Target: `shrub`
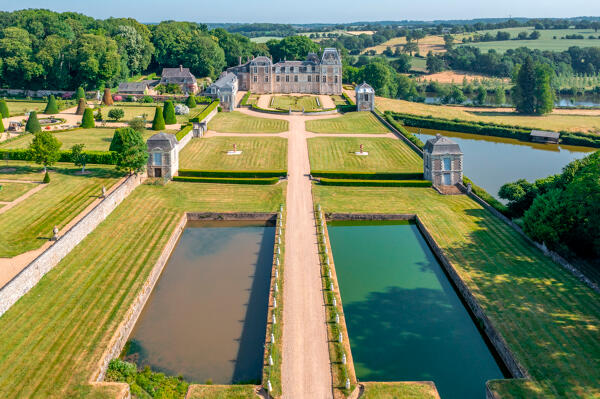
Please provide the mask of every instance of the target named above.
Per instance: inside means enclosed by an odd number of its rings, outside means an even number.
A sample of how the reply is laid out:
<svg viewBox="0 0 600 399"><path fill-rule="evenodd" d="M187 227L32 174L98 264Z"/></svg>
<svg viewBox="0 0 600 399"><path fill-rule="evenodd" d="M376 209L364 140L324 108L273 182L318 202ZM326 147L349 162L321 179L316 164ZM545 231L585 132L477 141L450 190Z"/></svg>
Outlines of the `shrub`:
<svg viewBox="0 0 600 399"><path fill-rule="evenodd" d="M423 173L412 173L408 172L404 173L394 173L362 172L347 172L329 171L311 170L311 175L318 178L339 179L375 180L423 180Z"/></svg>
<svg viewBox="0 0 600 399"><path fill-rule="evenodd" d="M125 100L128 102L136 102L136 97L132 95L128 95L130 96L127 96Z"/></svg>
<svg viewBox="0 0 600 399"><path fill-rule="evenodd" d="M72 98L72 93L63 93L61 96L61 97L63 100L67 100Z"/></svg>
<svg viewBox="0 0 600 399"><path fill-rule="evenodd" d="M75 95L75 100L79 101L81 99L86 99L86 95L84 90L81 86L77 88Z"/></svg>
<svg viewBox="0 0 600 399"><path fill-rule="evenodd" d="M81 124L80 126L83 128L94 128L95 126L94 118L92 109L88 108L87 107L84 111Z"/></svg>
<svg viewBox="0 0 600 399"><path fill-rule="evenodd" d="M183 104L177 104L175 107L175 114L178 115L188 115L190 111L189 107Z"/></svg>
<svg viewBox="0 0 600 399"><path fill-rule="evenodd" d="M199 177L238 178L264 178L285 177L288 173L284 170L256 171L231 171L209 170L197 170L179 169L179 176L184 177Z"/></svg>
<svg viewBox="0 0 600 399"><path fill-rule="evenodd" d="M32 111L29 115L25 128L25 131L31 133L36 133L41 132L41 128L37 115L36 111Z"/></svg>
<svg viewBox="0 0 600 399"><path fill-rule="evenodd" d="M101 108L98 108L96 113L94 117L95 121L102 121L103 118Z"/></svg>
<svg viewBox="0 0 600 399"><path fill-rule="evenodd" d="M470 182L472 188L472 192L486 202L491 206L501 213L508 216L509 214L508 208L491 195L484 189L476 185L467 177L463 175L463 181L465 186Z"/></svg>
<svg viewBox="0 0 600 399"><path fill-rule="evenodd" d="M115 95L113 98L114 101L123 101L123 97L119 95Z"/></svg>
<svg viewBox="0 0 600 399"><path fill-rule="evenodd" d="M141 103L153 103L154 101L154 99L150 96L148 95L144 95L140 100Z"/></svg>
<svg viewBox="0 0 600 399"><path fill-rule="evenodd" d="M247 106L248 105L247 102L251 94L250 90L249 92L248 90L245 95L243 97L241 101L241 105L243 106Z"/></svg>
<svg viewBox="0 0 600 399"><path fill-rule="evenodd" d="M5 131L5 127L4 127L2 119L2 115L0 113L0 133L4 132Z"/></svg>
<svg viewBox="0 0 600 399"><path fill-rule="evenodd" d="M154 131L165 129L165 122L163 116L163 110L158 105L155 110L155 113L154 118L152 124L152 130L156 130Z"/></svg>
<svg viewBox="0 0 600 399"><path fill-rule="evenodd" d="M99 164L114 165L116 162L116 153L108 151L84 151L81 153L86 154L87 158L88 164ZM31 160L29 149L0 149L0 155L4 156L6 155L12 160L18 160L27 161ZM60 151L58 162L71 162L71 151Z"/></svg>
<svg viewBox="0 0 600 399"><path fill-rule="evenodd" d="M50 95L47 105L44 111L44 114L53 115L51 114L56 114L59 112L57 103L55 98L54 95Z"/></svg>
<svg viewBox="0 0 600 399"><path fill-rule="evenodd" d="M104 91L104 93L102 101L103 104L109 106L113 105L113 99L111 95L110 88L105 88Z"/></svg>
<svg viewBox="0 0 600 399"><path fill-rule="evenodd" d="M42 182L43 184L47 184L50 183L50 177L48 171L46 171L44 175L43 181Z"/></svg>
<svg viewBox="0 0 600 399"><path fill-rule="evenodd" d="M280 179L275 177L271 178L229 178L207 177L196 177L174 176L173 179L174 181L178 181L200 183L212 183L235 184L243 184L266 185L271 185L276 184Z"/></svg>
<svg viewBox="0 0 600 399"><path fill-rule="evenodd" d="M125 115L124 110L120 108L112 108L108 113L108 117L117 121L118 121L124 117Z"/></svg>
<svg viewBox="0 0 600 399"><path fill-rule="evenodd" d="M134 130L140 132L144 132L146 127L146 119L143 117L137 116L130 121L128 122L128 126L132 128Z"/></svg>
<svg viewBox="0 0 600 399"><path fill-rule="evenodd" d="M361 186L384 187L432 187L432 181L420 180L372 180L350 179L338 179L320 178L320 184L334 186Z"/></svg>
<svg viewBox="0 0 600 399"><path fill-rule="evenodd" d="M193 95L189 95L186 101L186 103L187 107L191 109L196 107L197 105L195 99Z"/></svg>
<svg viewBox="0 0 600 399"><path fill-rule="evenodd" d="M196 96L195 99L196 104L209 104L213 102L213 98L208 96Z"/></svg>
<svg viewBox="0 0 600 399"><path fill-rule="evenodd" d="M8 106L5 99L1 99L3 100L0 100L0 114L3 118L7 118L10 117L10 114Z"/></svg>
<svg viewBox="0 0 600 399"><path fill-rule="evenodd" d="M169 125L177 123L174 106L172 102L173 101L168 100L164 102L163 115L164 120L165 124Z"/></svg>
<svg viewBox="0 0 600 399"><path fill-rule="evenodd" d="M346 92L342 92L343 99L344 98L347 102L348 104L354 106L356 105L354 101L350 98Z"/></svg>
<svg viewBox="0 0 600 399"><path fill-rule="evenodd" d="M86 108L87 108L87 104L85 98L80 98L78 101L78 106L76 111L76 115L83 115Z"/></svg>

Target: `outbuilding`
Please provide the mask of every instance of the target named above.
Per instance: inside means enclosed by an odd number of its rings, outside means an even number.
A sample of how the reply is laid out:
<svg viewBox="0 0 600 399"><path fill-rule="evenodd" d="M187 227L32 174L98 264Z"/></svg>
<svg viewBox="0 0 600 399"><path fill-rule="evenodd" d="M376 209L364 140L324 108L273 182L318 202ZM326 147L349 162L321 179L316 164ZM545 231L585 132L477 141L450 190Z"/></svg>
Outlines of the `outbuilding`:
<svg viewBox="0 0 600 399"><path fill-rule="evenodd" d="M560 133L556 132L536 130L532 130L530 134L531 141L535 142L546 143L550 143L557 144L559 143Z"/></svg>
<svg viewBox="0 0 600 399"><path fill-rule="evenodd" d="M162 177L170 179L178 174L178 153L177 149L178 141L175 135L161 132L150 137L147 141L147 149L149 154L147 168L148 177Z"/></svg>
<svg viewBox="0 0 600 399"><path fill-rule="evenodd" d="M435 138L429 139L426 143L424 149L424 179L432 181L433 185L437 187L446 186L453 186L462 182L463 176L463 154L458 144L450 139L438 133Z"/></svg>
<svg viewBox="0 0 600 399"><path fill-rule="evenodd" d="M375 90L368 84L365 82L356 87L355 91L356 93L356 101L357 111L374 111L375 107Z"/></svg>

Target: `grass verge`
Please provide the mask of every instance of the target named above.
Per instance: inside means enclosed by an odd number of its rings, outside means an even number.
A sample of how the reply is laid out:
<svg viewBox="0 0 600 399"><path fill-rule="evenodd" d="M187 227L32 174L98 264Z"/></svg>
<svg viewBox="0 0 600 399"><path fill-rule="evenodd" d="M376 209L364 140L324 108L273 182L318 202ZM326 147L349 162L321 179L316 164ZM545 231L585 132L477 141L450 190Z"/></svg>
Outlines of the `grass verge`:
<svg viewBox="0 0 600 399"><path fill-rule="evenodd" d="M280 119L263 118L245 114L237 111L231 112L222 112L217 114L209 123L209 129L217 132L232 133L279 133L289 131L289 125L288 121Z"/></svg>
<svg viewBox="0 0 600 399"><path fill-rule="evenodd" d="M324 119L319 119L306 121L306 130L314 133L345 134L385 134L391 132L383 125L369 112L348 112L339 117Z"/></svg>

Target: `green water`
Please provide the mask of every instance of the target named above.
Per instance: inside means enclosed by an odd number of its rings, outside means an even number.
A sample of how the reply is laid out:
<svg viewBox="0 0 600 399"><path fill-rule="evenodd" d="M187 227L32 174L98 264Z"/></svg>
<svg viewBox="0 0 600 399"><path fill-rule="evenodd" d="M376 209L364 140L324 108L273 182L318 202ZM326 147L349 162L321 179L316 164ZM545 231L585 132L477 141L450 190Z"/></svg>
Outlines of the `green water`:
<svg viewBox="0 0 600 399"><path fill-rule="evenodd" d="M485 381L503 378L503 374L471 318L415 224L382 224L367 222L337 224L333 222L328 227L357 377L362 381L434 381L443 399L485 398Z"/></svg>

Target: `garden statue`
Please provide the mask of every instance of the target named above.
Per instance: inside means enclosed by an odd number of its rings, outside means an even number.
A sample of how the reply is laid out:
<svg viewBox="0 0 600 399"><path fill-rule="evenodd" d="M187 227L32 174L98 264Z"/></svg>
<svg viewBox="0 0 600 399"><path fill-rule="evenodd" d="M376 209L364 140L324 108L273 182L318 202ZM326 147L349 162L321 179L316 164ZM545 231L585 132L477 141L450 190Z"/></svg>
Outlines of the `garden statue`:
<svg viewBox="0 0 600 399"><path fill-rule="evenodd" d="M105 198L106 198L106 190L105 186L102 186L102 196L100 197Z"/></svg>
<svg viewBox="0 0 600 399"><path fill-rule="evenodd" d="M54 226L53 230L53 234L52 241L56 241L58 240L58 236L59 230L57 226Z"/></svg>
<svg viewBox="0 0 600 399"><path fill-rule="evenodd" d="M472 185L471 183L467 183L467 193L470 194L472 193Z"/></svg>

